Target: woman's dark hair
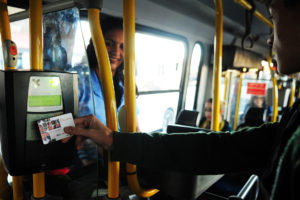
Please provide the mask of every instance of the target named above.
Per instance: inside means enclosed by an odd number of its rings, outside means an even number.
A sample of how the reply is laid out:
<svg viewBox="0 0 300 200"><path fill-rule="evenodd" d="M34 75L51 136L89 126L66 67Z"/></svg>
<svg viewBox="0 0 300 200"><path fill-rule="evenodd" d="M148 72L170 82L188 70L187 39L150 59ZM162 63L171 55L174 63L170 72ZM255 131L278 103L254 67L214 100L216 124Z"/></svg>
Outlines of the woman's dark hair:
<svg viewBox="0 0 300 200"><path fill-rule="evenodd" d="M121 64L117 69L114 75L113 79L115 94L116 101L117 107L119 107L121 103L122 94L122 90L120 86L119 85L120 81L124 86L124 76L123 72L124 68L124 63L121 63ZM123 20L119 18L111 17L107 17L102 20L101 21L101 27L104 37L107 32L114 30L119 30L119 29L123 30ZM90 68L94 69L97 68L98 64L93 43L91 38L89 44L87 47L87 52L88 60L90 67ZM138 96L138 91L136 86L136 93Z"/></svg>
<svg viewBox="0 0 300 200"><path fill-rule="evenodd" d="M211 98L210 98L205 102L213 104L211 103L213 103L213 99Z"/></svg>

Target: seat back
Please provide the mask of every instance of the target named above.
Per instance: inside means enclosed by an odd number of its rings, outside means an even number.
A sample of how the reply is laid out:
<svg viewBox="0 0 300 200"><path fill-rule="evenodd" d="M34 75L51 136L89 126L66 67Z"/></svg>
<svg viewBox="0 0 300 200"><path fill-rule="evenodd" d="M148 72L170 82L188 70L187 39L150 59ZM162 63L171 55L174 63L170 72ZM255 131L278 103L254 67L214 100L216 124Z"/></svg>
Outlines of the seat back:
<svg viewBox="0 0 300 200"><path fill-rule="evenodd" d="M182 125L198 127L199 126L200 118L200 113L198 111L188 110L181 110L178 115L178 117L176 121L176 124L178 124Z"/></svg>

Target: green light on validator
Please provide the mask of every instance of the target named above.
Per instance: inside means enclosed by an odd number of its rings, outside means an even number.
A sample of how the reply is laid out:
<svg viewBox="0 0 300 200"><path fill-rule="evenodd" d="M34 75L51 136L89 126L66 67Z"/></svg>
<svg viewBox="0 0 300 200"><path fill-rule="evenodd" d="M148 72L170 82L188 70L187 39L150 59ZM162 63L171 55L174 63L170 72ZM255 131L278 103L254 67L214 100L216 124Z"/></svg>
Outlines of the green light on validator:
<svg viewBox="0 0 300 200"><path fill-rule="evenodd" d="M28 99L28 106L31 107L37 107L54 106L58 106L62 105L62 96L60 95L43 95L41 96L29 96Z"/></svg>
<svg viewBox="0 0 300 200"><path fill-rule="evenodd" d="M58 77L53 77L52 79L51 77L50 83L52 87L52 88L56 88L60 83L60 81Z"/></svg>

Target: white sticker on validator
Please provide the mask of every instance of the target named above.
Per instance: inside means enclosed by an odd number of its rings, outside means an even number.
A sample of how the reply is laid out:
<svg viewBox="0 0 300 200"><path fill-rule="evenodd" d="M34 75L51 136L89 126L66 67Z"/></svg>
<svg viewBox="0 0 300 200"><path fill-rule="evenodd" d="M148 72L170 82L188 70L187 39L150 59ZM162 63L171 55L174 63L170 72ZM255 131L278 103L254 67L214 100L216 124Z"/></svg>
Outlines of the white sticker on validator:
<svg viewBox="0 0 300 200"><path fill-rule="evenodd" d="M66 127L71 126L75 126L73 118L72 113L67 113L69 114L66 114L41 120L37 121L42 140L44 145L66 138L70 137L72 136L66 133L62 130Z"/></svg>

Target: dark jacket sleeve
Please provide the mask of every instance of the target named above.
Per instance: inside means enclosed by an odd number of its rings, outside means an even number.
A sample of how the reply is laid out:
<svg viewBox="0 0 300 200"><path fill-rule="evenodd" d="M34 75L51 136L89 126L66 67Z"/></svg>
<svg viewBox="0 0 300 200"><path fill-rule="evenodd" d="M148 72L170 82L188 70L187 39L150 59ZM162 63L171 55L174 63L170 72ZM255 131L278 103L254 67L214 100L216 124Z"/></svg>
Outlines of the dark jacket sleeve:
<svg viewBox="0 0 300 200"><path fill-rule="evenodd" d="M278 123L269 123L257 128L244 129L232 133L226 132L213 132L207 133L201 132L193 133L171 134L165 134L125 133L115 133L113 146L111 152L111 159L126 162L154 169L160 169L182 171L194 174L217 174L238 171L264 168L271 163L272 153L274 150L274 143L279 127Z"/></svg>

